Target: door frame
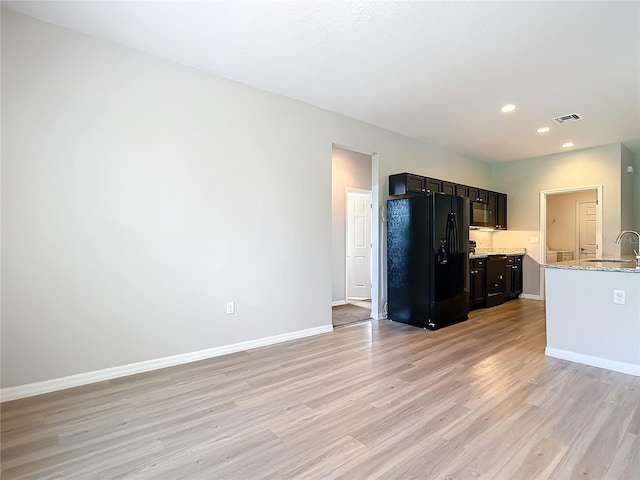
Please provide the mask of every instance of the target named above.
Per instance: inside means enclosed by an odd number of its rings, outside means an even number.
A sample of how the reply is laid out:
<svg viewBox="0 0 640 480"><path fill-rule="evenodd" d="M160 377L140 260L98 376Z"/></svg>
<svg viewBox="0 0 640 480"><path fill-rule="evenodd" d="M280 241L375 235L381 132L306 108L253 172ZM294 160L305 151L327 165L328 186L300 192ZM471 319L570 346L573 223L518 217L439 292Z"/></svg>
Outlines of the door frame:
<svg viewBox="0 0 640 480"><path fill-rule="evenodd" d="M345 196L345 256L344 260L345 264L345 302L348 303L349 294L348 293L349 287L348 283L349 273L349 268L347 258L348 256L349 244L348 240L349 236L349 194L368 194L371 201L371 209L370 232L369 232L371 240L370 253L370 265L369 269L370 283L370 290L369 294L373 304L373 260L374 256L373 251L373 219L374 215L373 202L373 190L350 187L346 187Z"/></svg>
<svg viewBox="0 0 640 480"><path fill-rule="evenodd" d="M546 224L547 196L591 190L596 190L596 208L598 220L596 231L596 240L598 247L596 253L596 257L603 247L602 238L603 240L602 224L603 184L598 185L593 185L541 191L540 192L540 207L539 211L540 217L540 247L539 252L541 264L546 263ZM544 269L541 265L540 283L539 284L541 301L545 299L545 280Z"/></svg>
<svg viewBox="0 0 640 480"><path fill-rule="evenodd" d="M383 297L382 290L384 283L381 274L383 268L386 268L386 258L382 257L387 253L381 248L381 238L383 237L382 226L382 216L380 202L381 197L380 192L381 183L379 178L380 164L379 153L359 149L349 145L333 142L331 145L347 150L367 155L371 157L371 182L372 204L371 240L372 246L372 268L371 275L372 279L371 294L371 318L380 320L387 317L382 313L384 311L380 302Z"/></svg>

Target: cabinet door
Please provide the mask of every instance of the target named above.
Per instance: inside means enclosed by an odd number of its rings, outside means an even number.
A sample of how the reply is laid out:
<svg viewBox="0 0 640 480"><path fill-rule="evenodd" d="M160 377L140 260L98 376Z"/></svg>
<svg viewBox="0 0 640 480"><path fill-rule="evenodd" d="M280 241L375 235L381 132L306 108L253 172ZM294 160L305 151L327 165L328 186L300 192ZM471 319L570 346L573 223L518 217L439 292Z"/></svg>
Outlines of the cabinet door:
<svg viewBox="0 0 640 480"><path fill-rule="evenodd" d="M506 261L506 257L490 257L486 264L487 292L505 292L505 281Z"/></svg>
<svg viewBox="0 0 640 480"><path fill-rule="evenodd" d="M427 178L426 179L426 192L429 193L440 193L442 190L442 181L437 179Z"/></svg>
<svg viewBox="0 0 640 480"><path fill-rule="evenodd" d="M513 298L514 292L514 275L513 262L507 262L505 270L505 296L507 300Z"/></svg>
<svg viewBox="0 0 640 480"><path fill-rule="evenodd" d="M442 193L448 194L451 195L456 195L456 185L450 182L443 181L442 184Z"/></svg>
<svg viewBox="0 0 640 480"><path fill-rule="evenodd" d="M469 197L469 192L468 194L469 187L462 185L456 184L455 187L456 192L454 193L458 196L465 197Z"/></svg>
<svg viewBox="0 0 640 480"><path fill-rule="evenodd" d="M497 207L496 224L496 228L506 230L507 228L507 195L502 193L497 193Z"/></svg>
<svg viewBox="0 0 640 480"><path fill-rule="evenodd" d="M515 297L522 293L523 273L521 265L517 264L513 266L513 293Z"/></svg>
<svg viewBox="0 0 640 480"><path fill-rule="evenodd" d="M486 291L485 268L477 268L471 270L470 282L471 290L471 304L473 307L477 307L483 304L485 300Z"/></svg>
<svg viewBox="0 0 640 480"><path fill-rule="evenodd" d="M498 193L490 191L487 192L488 206L488 225L492 227L497 227L497 211Z"/></svg>
<svg viewBox="0 0 640 480"><path fill-rule="evenodd" d="M412 193L425 193L425 178L420 176L414 175L407 175L407 181L406 179L407 188L407 192Z"/></svg>
<svg viewBox="0 0 640 480"><path fill-rule="evenodd" d="M516 256L514 263L514 287L513 289L516 296L522 293L523 289L523 256Z"/></svg>
<svg viewBox="0 0 640 480"><path fill-rule="evenodd" d="M470 200L483 203L488 203L488 194L487 190L482 190L478 188L474 187L468 187L468 193Z"/></svg>
<svg viewBox="0 0 640 480"><path fill-rule="evenodd" d="M389 195L404 195L408 193L418 194L422 194L426 193L425 184L425 177L407 173L402 173L389 176Z"/></svg>

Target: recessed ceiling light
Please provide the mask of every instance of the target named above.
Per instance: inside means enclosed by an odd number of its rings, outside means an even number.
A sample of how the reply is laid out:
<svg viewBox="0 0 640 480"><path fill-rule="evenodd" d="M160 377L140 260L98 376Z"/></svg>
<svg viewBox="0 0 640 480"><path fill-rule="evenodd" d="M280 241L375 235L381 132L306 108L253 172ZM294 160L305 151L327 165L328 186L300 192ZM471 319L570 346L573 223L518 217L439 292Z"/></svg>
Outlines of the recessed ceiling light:
<svg viewBox="0 0 640 480"><path fill-rule="evenodd" d="M565 148L569 148L574 146L574 143L572 142L567 142L561 145L563 146L561 147Z"/></svg>
<svg viewBox="0 0 640 480"><path fill-rule="evenodd" d="M505 104L501 109L501 110L503 113L507 113L512 112L516 110L516 106L513 104Z"/></svg>
<svg viewBox="0 0 640 480"><path fill-rule="evenodd" d="M541 133L540 134L549 132L550 130L550 128L548 127L542 127L537 129L537 133Z"/></svg>

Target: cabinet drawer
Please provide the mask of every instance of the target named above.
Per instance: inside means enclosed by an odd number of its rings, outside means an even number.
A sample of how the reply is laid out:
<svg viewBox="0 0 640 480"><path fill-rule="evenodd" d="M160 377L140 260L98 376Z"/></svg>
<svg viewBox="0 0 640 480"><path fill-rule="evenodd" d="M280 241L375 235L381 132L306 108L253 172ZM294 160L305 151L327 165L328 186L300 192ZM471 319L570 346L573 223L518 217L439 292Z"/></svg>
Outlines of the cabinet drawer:
<svg viewBox="0 0 640 480"><path fill-rule="evenodd" d="M505 261L506 265L513 265L514 263L514 257L507 257Z"/></svg>
<svg viewBox="0 0 640 480"><path fill-rule="evenodd" d="M478 268L484 268L486 264L486 259L484 258L480 258L482 259L473 259L472 262L472 267L477 269Z"/></svg>

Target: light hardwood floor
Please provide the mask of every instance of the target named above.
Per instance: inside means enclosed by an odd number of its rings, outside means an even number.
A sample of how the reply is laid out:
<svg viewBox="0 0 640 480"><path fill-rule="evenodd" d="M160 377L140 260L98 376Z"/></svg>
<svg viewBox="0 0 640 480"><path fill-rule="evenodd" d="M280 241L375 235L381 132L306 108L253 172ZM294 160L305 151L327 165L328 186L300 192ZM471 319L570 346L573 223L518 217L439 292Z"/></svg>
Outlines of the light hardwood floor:
<svg viewBox="0 0 640 480"><path fill-rule="evenodd" d="M494 308L473 312L468 322L433 332L387 321L358 323L327 334L158 371L2 404L2 480L19 478L246 479L525 479L640 479L640 378L544 357L544 303L518 299Z"/></svg>

